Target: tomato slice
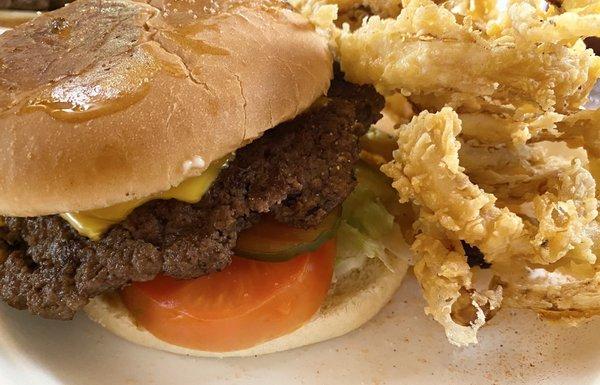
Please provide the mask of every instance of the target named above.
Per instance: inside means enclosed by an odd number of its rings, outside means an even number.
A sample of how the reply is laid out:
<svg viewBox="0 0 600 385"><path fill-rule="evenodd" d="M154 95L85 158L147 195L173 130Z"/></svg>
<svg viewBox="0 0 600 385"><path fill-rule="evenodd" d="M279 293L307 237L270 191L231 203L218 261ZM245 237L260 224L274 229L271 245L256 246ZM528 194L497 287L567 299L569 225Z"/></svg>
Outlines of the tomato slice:
<svg viewBox="0 0 600 385"><path fill-rule="evenodd" d="M289 333L303 325L318 311L326 296L331 283L335 252L335 240L330 240L315 251L302 254L288 261L273 263L234 257L231 265L222 271L191 280L177 280L163 275L149 282L135 283L121 291L121 297L124 303L138 323L159 339L179 346L208 351L220 352L244 349Z"/></svg>

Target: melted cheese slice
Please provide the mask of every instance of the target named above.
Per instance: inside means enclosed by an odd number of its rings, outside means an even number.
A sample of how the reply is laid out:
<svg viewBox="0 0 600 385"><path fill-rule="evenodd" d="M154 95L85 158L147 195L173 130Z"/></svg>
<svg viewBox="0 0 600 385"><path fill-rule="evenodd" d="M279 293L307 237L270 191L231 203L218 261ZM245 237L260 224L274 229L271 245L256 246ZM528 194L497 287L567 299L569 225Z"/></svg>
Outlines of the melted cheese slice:
<svg viewBox="0 0 600 385"><path fill-rule="evenodd" d="M71 224L80 234L94 240L98 240L109 228L125 219L134 209L151 200L160 199L175 199L190 203L197 203L208 190L219 174L221 170L227 163L230 157L225 157L212 163L201 175L187 179L180 184L164 192L151 195L147 197L121 203L109 207L85 211L61 214L61 217Z"/></svg>

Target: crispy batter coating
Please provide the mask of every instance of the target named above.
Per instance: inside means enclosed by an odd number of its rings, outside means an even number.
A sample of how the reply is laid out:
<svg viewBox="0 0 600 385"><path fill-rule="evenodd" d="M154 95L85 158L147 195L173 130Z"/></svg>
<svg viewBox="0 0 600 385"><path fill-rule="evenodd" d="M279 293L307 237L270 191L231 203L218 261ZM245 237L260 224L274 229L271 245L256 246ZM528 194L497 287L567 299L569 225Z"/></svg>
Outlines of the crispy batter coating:
<svg viewBox="0 0 600 385"><path fill-rule="evenodd" d="M470 171L460 164L461 144L458 139L462 126L458 113L447 107L436 113L423 112L409 123L400 128L398 134L398 149L394 154L394 160L382 167L382 171L395 180L392 186L398 190L402 202L409 201L419 206L419 218L415 226L420 230L412 249L422 258L415 266L415 273L420 282L429 305L426 311L445 327L449 341L459 345L476 342L475 331L485 323L485 306L491 311L500 305L502 289L497 285L485 291L476 291L471 284L471 273L464 250L457 245L462 241L478 248L499 276L512 299L511 304L532 307L529 302L516 299L522 297L529 301L526 283L521 276L515 277L510 271L526 271L534 266L552 266L556 264L581 263L595 265L594 238L600 229L596 220L598 203L595 196L595 180L579 158L564 159L541 149L525 147L522 151L490 149L486 147L468 149L469 164L477 177L477 171L484 178L493 175L485 181L491 187L496 186L505 195L503 201L475 184L466 173ZM456 317L465 310L456 304L467 304L475 309L467 328Z"/></svg>
<svg viewBox="0 0 600 385"><path fill-rule="evenodd" d="M463 345L477 342L477 330L485 323L487 316L499 308L502 297L502 287L498 286L492 290L487 290L482 293L476 292L472 286L472 273L463 253L446 246L439 239L423 234L419 234L411 249L421 257L414 267L414 272L422 287L425 298L428 304L425 311L444 327L448 340L457 345Z"/></svg>
<svg viewBox="0 0 600 385"><path fill-rule="evenodd" d="M460 165L458 153L460 146L457 137L461 129L461 124L457 114L449 108L444 108L438 114L422 113L409 124L404 126L399 132L398 141L399 150L395 154L395 161L383 166L382 170L394 180L393 187L399 191L401 202L412 201L421 207L421 216L440 225L446 232L451 233L456 238L477 246L486 255L486 259L491 262L506 255L521 253L527 249L521 240L525 234L524 225L520 217L505 208L495 206L496 198L471 182ZM508 244L505 239L515 239Z"/></svg>
<svg viewBox="0 0 600 385"><path fill-rule="evenodd" d="M583 38L600 35L600 0L563 0L548 3L524 0L402 0L398 17L383 12L362 21L362 25L335 26L335 11L330 4L341 4L342 13L347 8L345 0L296 0L308 16L318 19L320 27L328 32L348 81L371 84L388 100L387 116L394 121L398 148L382 171L392 178L401 202L410 202L418 210L413 228L416 233L412 248L418 258L414 269L428 304L426 311L443 326L450 341L458 346L477 342L476 332L503 305L533 309L546 317L571 320L600 313L600 226L598 222L598 190L594 176L600 177L600 110L585 111L599 106L590 95L600 76L600 58L584 45ZM470 267L464 244L481 252L484 260ZM487 289L476 289L474 282L480 278L481 267L490 265ZM409 122L405 113L396 114L389 101L402 100L402 110L419 114Z"/></svg>
<svg viewBox="0 0 600 385"><path fill-rule="evenodd" d="M376 84L380 92L386 94L398 91L409 97L423 109L438 110L446 104L460 111L484 111L526 118L543 114L548 111L571 112L583 104L594 85L600 60L581 45L576 48L550 42L535 40L536 34L532 34L543 16L531 5L525 2L513 5L501 17L489 22L486 31L477 30L469 20L461 24L451 11L428 0L415 0L409 2L397 19L371 18L359 29L352 33L348 30L343 31L338 40L342 68L351 82ZM543 31L548 32L552 26L556 35L567 28L562 25L556 26L552 17L545 20ZM566 13L556 17L571 16L580 19L575 13ZM566 33L567 39L573 39L572 33ZM600 23L591 33L600 28Z"/></svg>

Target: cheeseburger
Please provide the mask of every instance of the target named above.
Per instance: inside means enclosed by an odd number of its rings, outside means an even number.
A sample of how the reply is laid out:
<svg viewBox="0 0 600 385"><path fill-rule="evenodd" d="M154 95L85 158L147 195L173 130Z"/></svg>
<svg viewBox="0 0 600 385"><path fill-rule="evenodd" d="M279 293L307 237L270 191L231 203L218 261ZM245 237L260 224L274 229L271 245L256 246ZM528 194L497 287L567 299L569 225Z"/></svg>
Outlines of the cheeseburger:
<svg viewBox="0 0 600 385"><path fill-rule="evenodd" d="M358 159L366 131L379 119L384 100L371 88L348 83L334 66L326 41L307 20L277 0L173 0L142 2L127 0L79 0L0 35L0 297L6 304L44 318L70 320L81 310L113 332L136 343L179 353L204 356L252 355L288 349L341 335L363 324L391 298L407 267L402 257L408 251L398 240L397 199L385 177ZM370 145L381 139L370 133Z"/></svg>

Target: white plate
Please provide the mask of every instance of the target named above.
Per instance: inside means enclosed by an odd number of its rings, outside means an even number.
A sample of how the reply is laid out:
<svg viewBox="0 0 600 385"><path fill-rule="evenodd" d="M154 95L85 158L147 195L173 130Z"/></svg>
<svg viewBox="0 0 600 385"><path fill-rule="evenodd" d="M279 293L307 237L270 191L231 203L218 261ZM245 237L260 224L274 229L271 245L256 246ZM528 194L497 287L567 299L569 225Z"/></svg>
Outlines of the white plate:
<svg viewBox="0 0 600 385"><path fill-rule="evenodd" d="M46 321L0 304L0 385L57 384L115 385L172 384L324 384L522 384L574 384L583 385L600 383L600 319L577 328L563 328L542 322L529 312L504 310L481 331L479 346L459 349L448 344L440 327L423 314L423 302L414 277L409 276L395 298L374 320L355 332L331 341L282 353L253 358L237 359L195 359L141 348L113 336L82 316L72 322Z"/></svg>
<svg viewBox="0 0 600 385"><path fill-rule="evenodd" d="M600 108L600 82L598 82L595 88L592 92L590 96L590 99L586 107L590 109L595 109Z"/></svg>

